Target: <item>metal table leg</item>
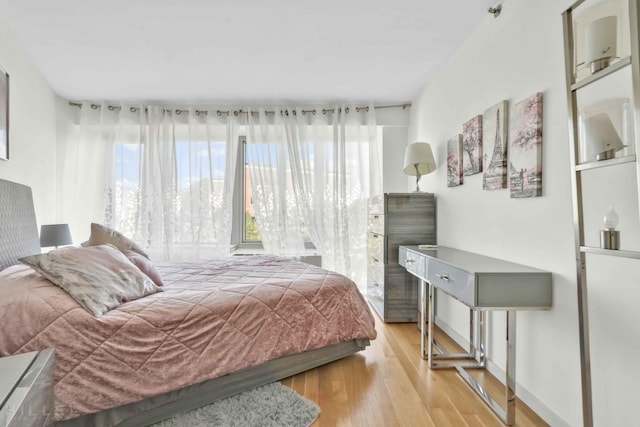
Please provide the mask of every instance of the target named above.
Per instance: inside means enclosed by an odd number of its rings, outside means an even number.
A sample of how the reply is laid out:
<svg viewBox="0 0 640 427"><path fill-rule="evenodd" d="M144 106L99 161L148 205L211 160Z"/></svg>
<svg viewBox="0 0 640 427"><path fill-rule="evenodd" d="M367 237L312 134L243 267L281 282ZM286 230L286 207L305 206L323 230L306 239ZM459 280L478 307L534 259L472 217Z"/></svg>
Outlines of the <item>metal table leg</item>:
<svg viewBox="0 0 640 427"><path fill-rule="evenodd" d="M516 344L516 311L512 310L506 311L507 319L507 348L506 377L505 381L506 387L505 397L506 401L506 411L502 409L483 387L475 381L475 380L463 367L457 366L457 370L460 375L501 419L506 424L511 426L515 424L515 405L516 401L515 386L516 382L515 378Z"/></svg>

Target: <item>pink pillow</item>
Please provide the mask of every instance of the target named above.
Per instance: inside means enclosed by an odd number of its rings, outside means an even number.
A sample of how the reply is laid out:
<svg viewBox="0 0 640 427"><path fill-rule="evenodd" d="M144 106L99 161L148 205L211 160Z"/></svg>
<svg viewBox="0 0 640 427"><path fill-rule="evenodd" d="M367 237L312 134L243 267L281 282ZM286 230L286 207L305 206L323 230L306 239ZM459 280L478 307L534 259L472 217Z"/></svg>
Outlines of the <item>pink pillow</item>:
<svg viewBox="0 0 640 427"><path fill-rule="evenodd" d="M94 246L107 244L111 244L124 253L124 251L131 250L138 253L147 258L149 258L148 254L136 243L119 232L104 225L95 223L91 223L91 233L88 242L83 242L83 246L87 243L88 246Z"/></svg>
<svg viewBox="0 0 640 427"><path fill-rule="evenodd" d="M157 269L153 263L147 258L143 256L139 253L132 250L125 250L124 253L131 262L137 267L147 276L158 286L162 286L164 285L160 275Z"/></svg>

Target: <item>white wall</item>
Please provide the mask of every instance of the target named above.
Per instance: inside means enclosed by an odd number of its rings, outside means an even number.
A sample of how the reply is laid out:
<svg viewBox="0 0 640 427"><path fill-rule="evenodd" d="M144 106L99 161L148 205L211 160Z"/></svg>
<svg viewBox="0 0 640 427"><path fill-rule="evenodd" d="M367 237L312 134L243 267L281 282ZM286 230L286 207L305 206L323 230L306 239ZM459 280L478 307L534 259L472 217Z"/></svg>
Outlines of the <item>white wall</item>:
<svg viewBox="0 0 640 427"><path fill-rule="evenodd" d="M401 193L406 191L407 175L403 174L404 155L408 140L408 128L410 116L410 107L394 107L390 108L380 108L376 109L376 120L379 130L378 136L382 143L382 168L383 172L382 193Z"/></svg>
<svg viewBox="0 0 640 427"><path fill-rule="evenodd" d="M423 185L436 193L438 202L438 244L476 252L532 266L553 272L553 310L547 311L519 312L517 320L517 394L552 425L581 426L582 420L575 263L563 44L562 12L573 3L566 0L506 0L498 19L489 15L426 86L413 102L408 141L431 141L440 169L422 178ZM543 197L527 199L510 199L508 190L482 191L482 174L466 177L463 186L451 188L446 187L446 140L461 132L464 122L505 98L512 105L536 92L543 92ZM640 265L637 261L589 257L591 311L594 414L596 425L637 425L634 402L640 402L640 393L634 381L640 345L637 303L640 298ZM612 179L597 176L588 180L601 196L589 205L597 205L592 212L589 239L596 238L600 225L597 220L611 201L621 206L621 232L628 245L639 241L635 171L630 167ZM467 312L459 303L443 296L439 302L437 315L442 324L460 336L467 336ZM505 368L504 314L494 312L491 316L489 354L494 372Z"/></svg>
<svg viewBox="0 0 640 427"><path fill-rule="evenodd" d="M38 224L57 222L61 219L56 217L56 187L55 183L56 169L56 102L57 98L35 66L24 49L4 22L0 22L0 65L10 76L10 161L0 161L0 178L31 186L33 195Z"/></svg>

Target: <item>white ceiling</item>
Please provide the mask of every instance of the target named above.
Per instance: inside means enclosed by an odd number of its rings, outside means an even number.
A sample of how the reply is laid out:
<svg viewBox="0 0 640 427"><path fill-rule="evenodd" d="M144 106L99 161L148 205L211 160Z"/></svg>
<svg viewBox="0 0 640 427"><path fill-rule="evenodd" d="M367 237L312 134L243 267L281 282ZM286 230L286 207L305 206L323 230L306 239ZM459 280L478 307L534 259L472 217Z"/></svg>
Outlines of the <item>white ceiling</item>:
<svg viewBox="0 0 640 427"><path fill-rule="evenodd" d="M69 100L157 102L232 103L320 103L372 101L377 104L403 103L412 100L435 71L483 19L493 19L486 11L496 0L338 0L311 1L299 0L107 0L0 0L0 18L12 28L56 93Z"/></svg>

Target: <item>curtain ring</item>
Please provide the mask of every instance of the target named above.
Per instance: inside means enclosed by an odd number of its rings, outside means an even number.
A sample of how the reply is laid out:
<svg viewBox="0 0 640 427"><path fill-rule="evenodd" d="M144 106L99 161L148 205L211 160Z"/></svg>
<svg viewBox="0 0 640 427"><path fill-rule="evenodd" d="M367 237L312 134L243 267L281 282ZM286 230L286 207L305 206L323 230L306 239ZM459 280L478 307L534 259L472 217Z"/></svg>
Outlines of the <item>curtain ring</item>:
<svg viewBox="0 0 640 427"><path fill-rule="evenodd" d="M315 117L316 113L316 109L315 108L312 112L312 113Z"/></svg>
<svg viewBox="0 0 640 427"><path fill-rule="evenodd" d="M134 113L137 112L138 108L134 107L130 107L130 112Z"/></svg>
<svg viewBox="0 0 640 427"><path fill-rule="evenodd" d="M345 113L349 113L349 107L346 107L345 109Z"/></svg>
<svg viewBox="0 0 640 427"><path fill-rule="evenodd" d="M197 116L201 115L200 114L200 111L199 110L195 110L196 117Z"/></svg>
<svg viewBox="0 0 640 427"><path fill-rule="evenodd" d="M115 107L111 105L109 105L108 108L109 111L114 111L115 109Z"/></svg>
<svg viewBox="0 0 640 427"><path fill-rule="evenodd" d="M297 116L297 114L296 110L292 110L293 115L296 116Z"/></svg>
<svg viewBox="0 0 640 427"><path fill-rule="evenodd" d="M176 115L180 115L181 114L181 110L177 109L176 108L175 113Z"/></svg>
<svg viewBox="0 0 640 427"><path fill-rule="evenodd" d="M222 116L222 112L219 110L217 110L216 113L218 117Z"/></svg>
<svg viewBox="0 0 640 427"><path fill-rule="evenodd" d="M91 104L90 107L95 110L99 108L99 105L93 104Z"/></svg>
<svg viewBox="0 0 640 427"><path fill-rule="evenodd" d="M237 116L239 115L239 111L238 110L234 110L234 114L233 112L234 116L238 117Z"/></svg>
<svg viewBox="0 0 640 427"><path fill-rule="evenodd" d="M323 108L322 111L323 115L326 115L326 109Z"/></svg>

